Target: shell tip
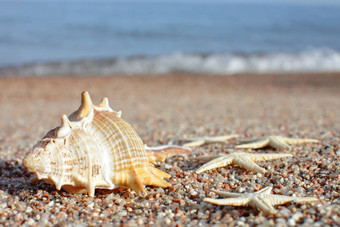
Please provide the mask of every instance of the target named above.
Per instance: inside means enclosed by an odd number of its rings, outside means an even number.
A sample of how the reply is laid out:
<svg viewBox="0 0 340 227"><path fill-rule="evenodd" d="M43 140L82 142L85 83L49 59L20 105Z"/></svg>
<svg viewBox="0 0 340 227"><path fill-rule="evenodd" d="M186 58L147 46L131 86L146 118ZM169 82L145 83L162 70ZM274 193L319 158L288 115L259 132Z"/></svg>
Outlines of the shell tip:
<svg viewBox="0 0 340 227"><path fill-rule="evenodd" d="M98 103L98 107L102 107L106 108L110 106L109 105L108 98L107 97L103 97L99 104Z"/></svg>
<svg viewBox="0 0 340 227"><path fill-rule="evenodd" d="M78 111L77 112L77 116L78 118L87 117L92 110L92 108L93 104L89 94L87 91L83 91L81 95L81 106L80 106Z"/></svg>
<svg viewBox="0 0 340 227"><path fill-rule="evenodd" d="M69 124L69 120L66 114L62 114L61 119L61 124L64 125L68 125Z"/></svg>
<svg viewBox="0 0 340 227"><path fill-rule="evenodd" d="M68 118L64 113L61 117L61 126L58 131L57 136L58 138L65 137L68 135L69 135L70 131L70 123Z"/></svg>

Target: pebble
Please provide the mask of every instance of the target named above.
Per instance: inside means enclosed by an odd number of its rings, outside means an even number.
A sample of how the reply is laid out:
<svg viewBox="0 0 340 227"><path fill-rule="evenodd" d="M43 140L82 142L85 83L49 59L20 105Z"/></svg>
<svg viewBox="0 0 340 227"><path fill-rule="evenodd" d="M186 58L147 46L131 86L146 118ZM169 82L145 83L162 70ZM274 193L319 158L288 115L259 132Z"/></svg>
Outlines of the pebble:
<svg viewBox="0 0 340 227"><path fill-rule="evenodd" d="M48 203L48 206L51 206L49 207L54 206L54 201L52 201Z"/></svg>
<svg viewBox="0 0 340 227"><path fill-rule="evenodd" d="M128 212L125 210L123 210L120 214L123 216L127 216Z"/></svg>
<svg viewBox="0 0 340 227"><path fill-rule="evenodd" d="M295 220L291 218L290 219L289 218L287 222L288 226L295 226L296 224Z"/></svg>
<svg viewBox="0 0 340 227"><path fill-rule="evenodd" d="M300 212L297 212L292 215L292 219L295 221L299 221L303 216L304 215Z"/></svg>
<svg viewBox="0 0 340 227"><path fill-rule="evenodd" d="M26 212L28 213L30 213L34 210L30 207L27 207Z"/></svg>
<svg viewBox="0 0 340 227"><path fill-rule="evenodd" d="M34 219L30 218L26 221L26 224L30 226L34 224L35 224L35 223Z"/></svg>

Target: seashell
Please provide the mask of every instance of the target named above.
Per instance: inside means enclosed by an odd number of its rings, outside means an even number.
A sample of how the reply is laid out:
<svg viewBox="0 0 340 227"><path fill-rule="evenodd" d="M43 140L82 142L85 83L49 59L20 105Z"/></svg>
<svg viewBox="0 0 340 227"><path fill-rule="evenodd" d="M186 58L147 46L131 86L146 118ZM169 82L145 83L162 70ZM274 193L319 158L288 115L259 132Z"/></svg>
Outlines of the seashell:
<svg viewBox="0 0 340 227"><path fill-rule="evenodd" d="M170 175L154 167L150 162L154 163L157 160L164 160L166 157L178 154L189 154L192 150L174 146L174 150L168 147L163 147L157 151L153 151L147 152L142 141L130 124L129 124L121 118L121 112L114 111L109 106L107 98L103 98L101 102L97 105L93 105L88 92L83 92L80 108L69 116L62 115L61 120L61 126L51 130L35 145L30 153L24 158L23 163L27 168L35 174L37 179L46 181L47 183L54 184L57 190L63 189L71 193L88 193L89 196L94 196L95 188L112 189L119 187L127 187L132 189L139 194L145 194L145 190L144 185L152 185L162 187L167 187L172 186L163 179L171 177ZM172 152L166 153L167 149ZM166 152L159 152L161 150Z"/></svg>

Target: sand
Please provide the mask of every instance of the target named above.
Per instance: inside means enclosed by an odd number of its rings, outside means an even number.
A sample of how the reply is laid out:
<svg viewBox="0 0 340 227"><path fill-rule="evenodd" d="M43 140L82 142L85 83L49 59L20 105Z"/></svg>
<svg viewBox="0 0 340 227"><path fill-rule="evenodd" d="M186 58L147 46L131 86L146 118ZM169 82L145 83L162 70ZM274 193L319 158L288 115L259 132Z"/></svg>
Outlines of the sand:
<svg viewBox="0 0 340 227"><path fill-rule="evenodd" d="M258 225L269 226L291 226L298 225L333 226L340 225L340 152L339 148L340 130L340 74L308 74L306 75L245 75L223 76L199 75L133 76L92 77L6 78L0 78L0 176L0 225L71 225L75 224L98 225L109 223L117 225L167 225L188 226L222 224L242 226ZM230 166L196 174L192 172L204 163L189 159L193 157L212 154L226 154L238 151L235 147L237 139L231 140L229 144L217 144L207 145L193 149L193 155L187 159L177 156L157 164L158 168L173 175L168 181L172 184L172 188L145 187L148 194L144 199L128 189L109 191L97 190L94 199L84 195L74 195L61 191L57 191L55 187L44 182L30 183L30 179L33 175L21 164L22 160L36 142L49 130L60 125L60 116L64 113L69 114L78 108L80 101L80 93L84 90L89 91L94 102L99 102L102 96L107 96L112 108L123 112L122 117L134 127L144 142L150 146L169 144L183 144L182 137L189 136L210 136L239 133L240 138L253 137L275 134L291 137L320 139L319 144L293 145L291 151L283 151L267 148L256 150L245 150L251 153L263 153L290 152L295 157L257 163L268 171L264 174L256 174L236 166ZM290 203L274 207L278 210L277 215L266 215L253 208L211 205L203 202L205 197L220 198L209 190L216 189L231 192L253 192L271 185L275 194L317 197L318 202L303 204Z"/></svg>

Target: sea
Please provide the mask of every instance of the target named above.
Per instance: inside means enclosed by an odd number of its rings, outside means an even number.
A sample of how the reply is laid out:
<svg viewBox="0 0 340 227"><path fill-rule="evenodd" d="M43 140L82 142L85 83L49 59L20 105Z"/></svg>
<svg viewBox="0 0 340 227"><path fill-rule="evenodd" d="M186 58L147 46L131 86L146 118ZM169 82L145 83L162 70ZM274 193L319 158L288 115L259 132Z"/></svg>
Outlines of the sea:
<svg viewBox="0 0 340 227"><path fill-rule="evenodd" d="M27 76L36 75L40 76L59 75L97 75L101 76L119 74L127 75L146 74L159 75L171 73L183 73L229 75L243 73L298 73L321 72L340 72L340 4L329 2L289 1L184 1L138 1L44 0L0 0L0 76Z"/></svg>

